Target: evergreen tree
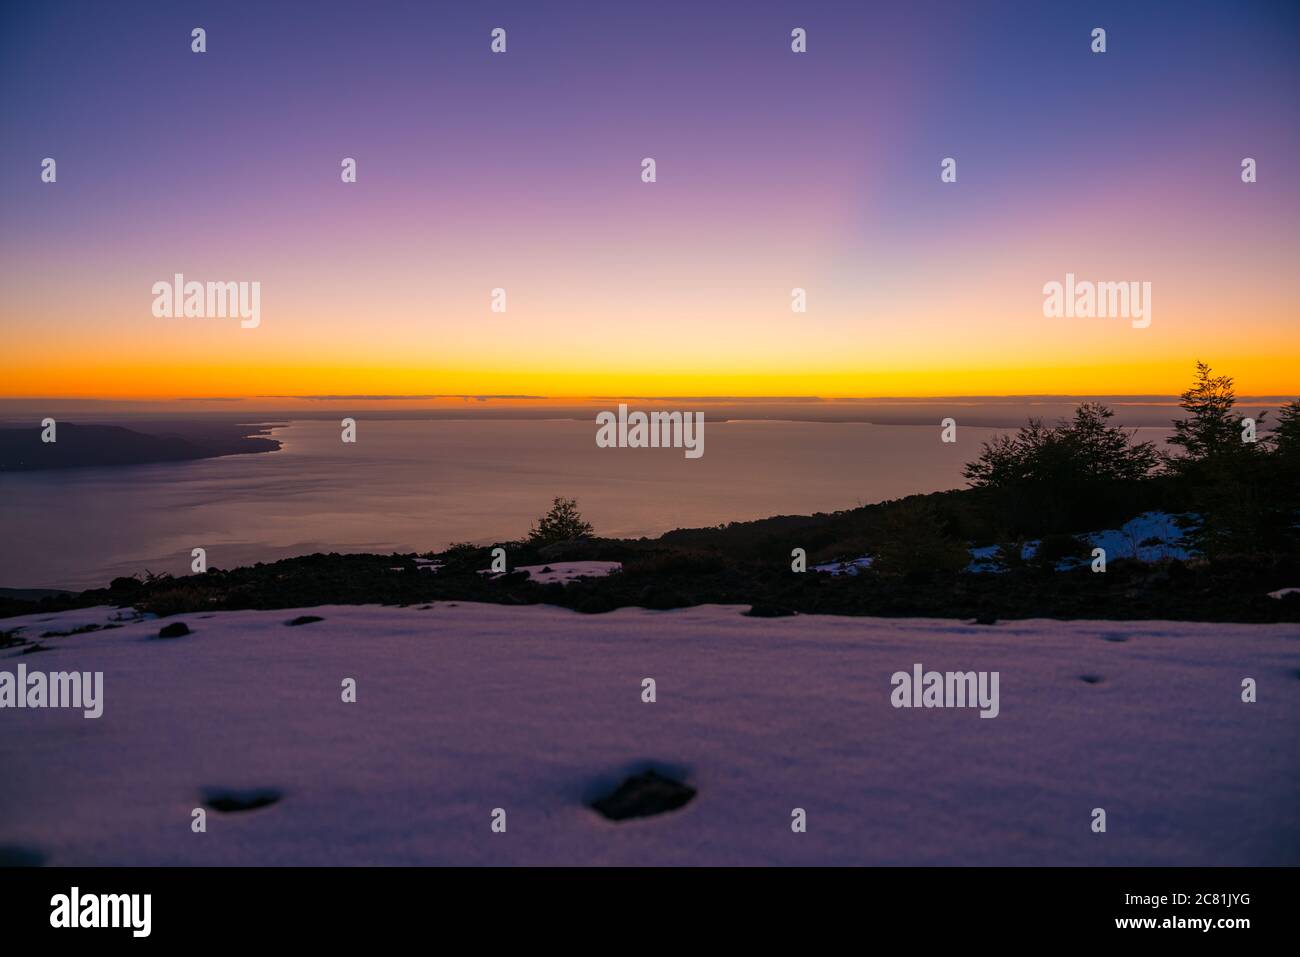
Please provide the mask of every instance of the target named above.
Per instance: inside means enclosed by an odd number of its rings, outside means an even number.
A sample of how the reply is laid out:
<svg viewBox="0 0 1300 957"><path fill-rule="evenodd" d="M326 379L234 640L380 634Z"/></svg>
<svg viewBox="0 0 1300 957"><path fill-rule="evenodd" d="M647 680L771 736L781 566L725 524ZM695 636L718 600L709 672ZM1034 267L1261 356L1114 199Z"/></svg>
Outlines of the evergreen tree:
<svg viewBox="0 0 1300 957"><path fill-rule="evenodd" d="M1189 509L1199 519L1190 536L1192 544L1211 562L1263 562L1267 555L1282 554L1294 549L1289 484L1275 469L1282 457L1267 454L1271 449L1286 448L1297 430L1294 422L1284 423L1281 431L1252 442L1243 439L1243 418L1234 411L1236 400L1232 377L1214 375L1208 364L1197 362L1195 383L1181 396L1180 406L1190 417L1175 421L1170 443L1182 451L1165 456L1168 470L1183 481ZM1262 411L1256 418L1257 429L1265 419ZM1296 413L1283 411L1290 420Z"/></svg>
<svg viewBox="0 0 1300 957"><path fill-rule="evenodd" d="M1285 474L1292 475L1300 473L1300 400L1294 400L1281 408L1278 412L1278 420L1268 439L1269 447Z"/></svg>
<svg viewBox="0 0 1300 957"><path fill-rule="evenodd" d="M1195 383L1180 396L1180 407L1189 414L1189 418L1173 421L1174 433L1168 442L1183 449L1182 453L1169 455L1166 462L1174 472L1186 472L1202 466L1211 467L1225 465L1255 453L1258 444L1242 441L1242 417L1234 413L1236 400L1232 377L1214 376L1210 365L1197 361ZM1262 422L1262 412L1256 423Z"/></svg>
<svg viewBox="0 0 1300 957"><path fill-rule="evenodd" d="M576 500L556 497L551 508L546 515L542 516L529 534L529 543L533 545L543 545L590 536L593 531L593 526L583 520L577 509Z"/></svg>

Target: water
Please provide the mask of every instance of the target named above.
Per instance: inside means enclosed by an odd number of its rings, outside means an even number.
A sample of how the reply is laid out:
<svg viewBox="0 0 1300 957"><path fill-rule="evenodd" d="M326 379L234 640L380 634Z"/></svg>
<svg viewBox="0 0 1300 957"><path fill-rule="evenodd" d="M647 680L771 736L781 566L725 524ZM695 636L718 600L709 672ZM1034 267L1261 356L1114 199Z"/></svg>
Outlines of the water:
<svg viewBox="0 0 1300 957"><path fill-rule="evenodd" d="M914 493L962 487L961 469L995 430L963 427L955 444L940 443L938 427L763 421L708 422L703 458L687 460L680 449L601 449L594 446L595 425L585 421L360 421L357 444L343 445L335 422L296 420L271 433L285 444L280 452L154 465L0 475L0 586L84 588L105 585L112 577L145 571L188 574L192 547L206 547L209 566L226 568L317 551L428 551L459 541L488 542L522 537L555 496L573 497L598 534L619 537L655 536L673 528L842 509Z"/></svg>

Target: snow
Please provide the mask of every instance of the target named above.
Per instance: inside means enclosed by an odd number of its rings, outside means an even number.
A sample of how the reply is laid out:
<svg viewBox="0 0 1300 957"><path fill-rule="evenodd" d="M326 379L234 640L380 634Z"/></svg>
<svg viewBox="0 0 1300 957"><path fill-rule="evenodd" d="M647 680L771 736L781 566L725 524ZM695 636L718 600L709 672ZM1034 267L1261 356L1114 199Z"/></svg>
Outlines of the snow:
<svg viewBox="0 0 1300 957"><path fill-rule="evenodd" d="M1196 555L1186 542L1186 532L1179 524L1179 520L1197 520L1194 515L1175 515L1159 511L1149 511L1136 516L1117 529L1110 529L1077 535L1089 551L1098 547L1105 549L1108 562L1123 558L1152 562L1170 559L1188 560ZM998 555L1000 545L970 547L971 562L965 570L973 573L1006 571ZM864 556L851 561L833 562L814 566L814 570L834 575L845 574L855 575L871 565L872 557ZM1056 563L1056 570L1063 571L1090 563L1090 558L1066 558ZM1033 558L1041 543L1039 539L1022 543L1020 554L1022 562Z"/></svg>
<svg viewBox="0 0 1300 957"><path fill-rule="evenodd" d="M602 577L621 570L621 563L616 561L575 561L571 562L555 562L546 564L518 566L510 569L511 573L528 572L531 579L541 584L557 582L565 584L583 577ZM492 575L490 569L480 573Z"/></svg>
<svg viewBox="0 0 1300 957"><path fill-rule="evenodd" d="M1189 560L1196 554L1186 543L1186 530L1179 526L1179 521L1195 521L1197 516L1172 514L1149 510L1123 524L1120 528L1084 533L1077 536L1090 552L1095 548L1103 548L1108 562L1120 559L1135 559L1147 563L1170 559ZM972 562L966 570L972 572L1000 572L1005 570L998 556L999 545L971 548ZM1056 562L1056 570L1063 571L1090 563L1091 558L1066 558ZM1039 539L1022 544L1020 555L1022 562L1033 558L1041 543Z"/></svg>
<svg viewBox="0 0 1300 957"><path fill-rule="evenodd" d="M104 714L93 721L72 710L0 710L0 845L35 851L53 865L604 864L922 864L1250 865L1300 863L1299 629L1296 625L1032 620L982 626L942 620L815 616L750 618L737 605L583 615L554 607L438 602L424 608L363 606L211 613L123 623L118 629L41 640L47 651L0 650L0 668L104 671ZM919 662L927 669L1000 671L1000 714L989 721L970 709L893 709L890 676ZM646 765L678 774L700 793L680 811L633 821L607 822L584 805ZM243 813L207 812L207 833L191 832L191 813L209 789L281 791L279 802ZM114 608L0 620L26 637L110 621ZM175 640L155 640L160 624L183 619L195 633ZM1258 681L1258 703L1240 701L1243 677ZM807 810L807 834L791 833L793 808ZM1108 812L1107 833L1089 830L1096 806ZM507 810L507 833L491 832L492 810ZM657 702L640 700L645 676L657 681ZM357 681L357 702L340 701L344 678ZM325 619L294 628L283 623L305 613Z"/></svg>
<svg viewBox="0 0 1300 957"><path fill-rule="evenodd" d="M421 558L415 558L413 561L414 565L418 571L427 571L435 573L444 567L444 563L439 561ZM406 570L406 566L390 566L389 571L402 572Z"/></svg>
<svg viewBox="0 0 1300 957"><path fill-rule="evenodd" d="M1146 563L1168 559L1190 560L1196 554L1186 545L1184 529L1179 527L1178 520L1195 518L1191 516L1177 516L1158 511L1146 512L1127 522L1119 529L1096 532L1083 536L1092 546L1105 549L1108 562L1118 558L1135 558Z"/></svg>
<svg viewBox="0 0 1300 957"><path fill-rule="evenodd" d="M1185 542L1186 531L1178 525L1179 519L1195 520L1195 516L1179 516L1151 510L1135 517L1119 528L1081 534L1077 537L1087 544L1088 551L1100 547L1105 550L1108 562L1125 557L1147 562L1173 559L1188 560L1196 555ZM969 572L1001 572L1006 570L998 556L999 545L970 547L971 562L965 569ZM825 563L814 566L814 570L835 575L844 574L857 575L859 571L870 567L873 558L866 556L850 561ZM1041 541L1033 540L1022 544L1020 555L1022 561L1029 561L1036 553ZM1062 571L1088 563L1090 559L1068 558L1057 562L1056 569Z"/></svg>
<svg viewBox="0 0 1300 957"><path fill-rule="evenodd" d="M849 561L825 563L814 566L815 571L828 573L834 576L842 574L856 575L861 571L870 567L873 560L869 555Z"/></svg>
<svg viewBox="0 0 1300 957"><path fill-rule="evenodd" d="M1081 534L1077 536L1089 550L1103 548L1108 562L1120 559L1134 559L1147 563L1171 559L1188 560L1196 554L1185 544L1185 530L1178 525L1179 519L1194 519L1194 516L1177 516L1158 511L1149 511L1131 519L1119 528ZM1003 571L997 556L997 546L971 549L973 561L970 571ZM1090 563L1091 558L1064 558L1056 563L1056 570L1063 571ZM1024 543L1021 550L1021 561L1033 559L1041 543L1039 539Z"/></svg>

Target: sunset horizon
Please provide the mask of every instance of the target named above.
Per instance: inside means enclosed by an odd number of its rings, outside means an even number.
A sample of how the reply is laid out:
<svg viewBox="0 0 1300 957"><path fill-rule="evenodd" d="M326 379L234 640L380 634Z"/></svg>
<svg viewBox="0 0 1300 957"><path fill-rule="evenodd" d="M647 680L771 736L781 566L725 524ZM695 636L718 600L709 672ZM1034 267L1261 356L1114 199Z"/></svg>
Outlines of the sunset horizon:
<svg viewBox="0 0 1300 957"><path fill-rule="evenodd" d="M2 239L0 397L141 398L326 394L757 395L871 396L1180 393L1199 358L1234 376L1240 394L1281 395L1300 392L1299 258L1300 124L1284 121L1300 71L1294 51L1264 11L1193 4L1199 15L1172 20L1149 8L1117 5L1106 16L1123 41L1100 56L1063 38L1090 29L1093 14L1022 5L1013 24L960 5L933 4L943 18L830 8L807 17L814 52L790 56L780 5L761 5L723 30L684 31L624 14L593 22L576 12L516 11L508 56L459 40L491 26L467 9L439 15L432 47L401 18L366 23L362 46L336 29L348 6L323 5L311 24L280 10L260 11L252 32L236 11L212 10L210 50L198 56L166 39L191 28L183 13L122 10L112 45L27 12L0 43L0 79L15 79L40 58L46 77L0 113L9 148L0 161L0 199L9 222ZM1049 315L1047 288L1095 282L1102 310ZM1104 286L1118 284L1150 299L1132 321L1106 313ZM227 284L259 312L253 320L203 308ZM202 122L159 137L158 122L186 116L202 103ZM110 72L123 56L145 68L134 77ZM1206 46L1203 36L1218 29L1236 42ZM583 73L546 68L578 56ZM1159 73L1138 52L1159 46Z"/></svg>
<svg viewBox="0 0 1300 957"><path fill-rule="evenodd" d="M728 929L830 933L847 919L921 931L931 948L969 947L975 930L1013 945L1173 928L1250 948L1282 930L1300 850L1300 8L1299 0L729 0L432 2L428 0L44 0L0 5L0 870L36 868L0 888L0 922L9 937L156 938L165 946L339 947L439 928L536 931L573 912L583 939L669 942L666 931L713 922L739 868L782 868Z"/></svg>
<svg viewBox="0 0 1300 957"><path fill-rule="evenodd" d="M703 375L699 377L576 373L568 377L553 373L490 377L491 389L469 387L484 380L470 374L437 376L425 370L386 369L372 374L354 368L321 382L319 371L268 372L246 391L232 389L229 370L212 370L206 377L184 367L165 370L112 366L123 380L119 389L34 387L50 381L33 374L33 387L0 394L0 401L30 399L232 401L345 399L399 401L458 398L557 403L618 397L663 398L694 397L719 400L860 400L1029 397L1176 396L1186 388L1200 354L1186 360L1159 364L1152 375L1106 367L1005 371L983 367L959 374L903 372L870 376L859 370L838 374L773 373L770 377ZM1241 397L1292 397L1300 392L1300 354L1291 364L1272 357L1244 361L1212 357L1211 365L1234 378ZM177 384L145 390L139 386L141 378ZM851 388L852 384L875 384L876 391ZM392 387L410 383L410 393Z"/></svg>

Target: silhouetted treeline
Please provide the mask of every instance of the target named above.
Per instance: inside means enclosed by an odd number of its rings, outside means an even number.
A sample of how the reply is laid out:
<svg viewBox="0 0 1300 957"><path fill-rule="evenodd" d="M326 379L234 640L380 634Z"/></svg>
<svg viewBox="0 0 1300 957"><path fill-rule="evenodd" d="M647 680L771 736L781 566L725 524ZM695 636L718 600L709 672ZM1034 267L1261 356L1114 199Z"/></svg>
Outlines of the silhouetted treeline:
<svg viewBox="0 0 1300 957"><path fill-rule="evenodd" d="M1266 432L1265 411L1249 416L1238 411L1232 377L1215 375L1209 365L1198 361L1194 383L1179 398L1185 417L1174 420L1169 451L1158 452L1153 442L1134 442L1135 433L1107 424L1114 411L1094 402L1081 405L1073 418L1049 427L1034 418L1014 436L1002 436L984 444L982 453L964 472L973 487L992 491L1011 531L1078 531L1094 526L1128 502L1196 516L1188 522L1194 544L1208 559L1285 552L1294 548L1300 453L1300 400L1280 409L1278 426Z"/></svg>

